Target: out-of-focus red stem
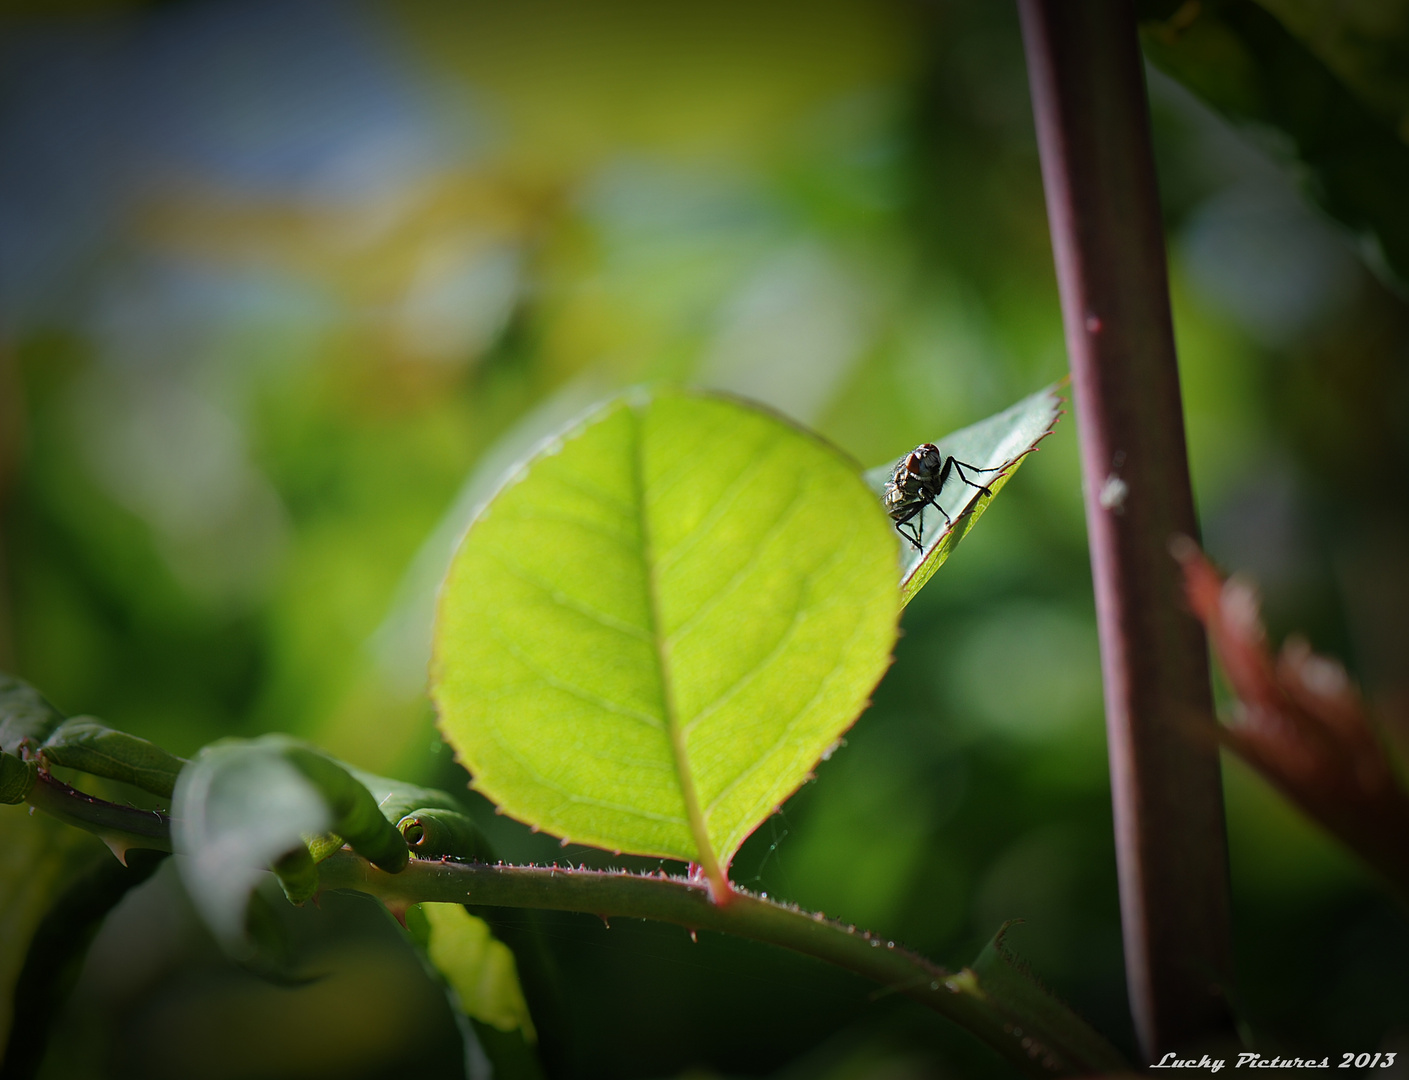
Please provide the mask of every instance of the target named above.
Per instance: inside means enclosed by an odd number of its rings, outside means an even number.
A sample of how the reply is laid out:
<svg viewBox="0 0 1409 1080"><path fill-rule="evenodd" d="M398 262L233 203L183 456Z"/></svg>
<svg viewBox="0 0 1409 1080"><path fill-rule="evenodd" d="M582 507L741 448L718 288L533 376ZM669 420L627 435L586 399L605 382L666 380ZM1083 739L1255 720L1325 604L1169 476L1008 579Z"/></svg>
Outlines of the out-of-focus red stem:
<svg viewBox="0 0 1409 1080"><path fill-rule="evenodd" d="M1196 535L1146 98L1134 13L1128 0L1019 0L1080 439L1086 508L1102 657L1128 988L1137 1032L1146 1057L1226 1035L1232 1027L1224 993L1231 976L1230 914L1225 828L1216 739L1191 728L1191 716L1212 724L1209 676L1202 632L1183 606L1168 544L1175 534Z"/></svg>

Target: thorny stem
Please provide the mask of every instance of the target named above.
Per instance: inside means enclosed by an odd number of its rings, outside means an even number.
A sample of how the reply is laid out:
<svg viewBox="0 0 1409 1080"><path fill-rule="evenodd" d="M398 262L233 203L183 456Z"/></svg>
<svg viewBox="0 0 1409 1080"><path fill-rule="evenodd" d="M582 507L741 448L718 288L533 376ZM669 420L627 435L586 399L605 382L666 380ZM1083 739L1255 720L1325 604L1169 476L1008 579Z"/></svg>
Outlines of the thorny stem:
<svg viewBox="0 0 1409 1080"><path fill-rule="evenodd" d="M1121 1055L1074 1015L1052 1002L1065 1015L1045 1034L1026 1031L986 982L969 969L951 973L922 956L878 935L734 888L729 904L714 903L707 883L696 879L553 867L494 865L415 859L397 875L384 872L346 848L326 858L318 865L320 890L354 890L376 897L394 909L421 902L470 903L481 906L548 909L669 922L689 929L717 931L789 949L841 967L913 999L964 1027L1031 1077L1080 1076L1120 1072L1128 1068ZM170 820L166 815L96 799L42 772L28 798L33 807L99 835L118 852L136 848L170 851Z"/></svg>
<svg viewBox="0 0 1409 1080"><path fill-rule="evenodd" d="M907 996L962 1025L1031 1076L1090 1075L1127 1069L1126 1062L1094 1033L1078 1047L1042 1045L1002 1018L972 971L949 972L924 957L875 934L746 892L736 885L729 905L714 904L705 882L676 877L557 867L493 865L415 859L401 874L389 875L355 854L343 850L320 863L320 881L323 889L349 889L370 894L393 906L424 902L434 902L573 911L603 917L634 917L676 924L688 929L717 931L789 949L839 966Z"/></svg>
<svg viewBox="0 0 1409 1080"><path fill-rule="evenodd" d="M82 792L51 775L47 770L40 769L34 786L26 797L30 805L67 823L94 833L107 842L122 860L125 851L138 848L171 852L170 819L163 813L109 802Z"/></svg>
<svg viewBox="0 0 1409 1080"><path fill-rule="evenodd" d="M1018 0L1022 24L1080 438L1084 492L1102 659L1127 978L1134 1022L1146 1057L1232 1034L1225 993L1231 974L1231 925L1225 828L1215 732L1193 730L1187 718L1213 716L1206 648L1199 625L1185 612L1168 544L1175 534L1196 535L1146 97L1132 0Z"/></svg>

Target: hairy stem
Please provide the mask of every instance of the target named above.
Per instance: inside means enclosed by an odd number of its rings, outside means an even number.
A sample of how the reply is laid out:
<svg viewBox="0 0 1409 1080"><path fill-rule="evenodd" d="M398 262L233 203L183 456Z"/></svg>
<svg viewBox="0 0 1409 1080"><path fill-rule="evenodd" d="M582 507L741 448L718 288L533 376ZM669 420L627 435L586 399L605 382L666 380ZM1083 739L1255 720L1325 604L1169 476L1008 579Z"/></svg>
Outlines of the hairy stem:
<svg viewBox="0 0 1409 1080"><path fill-rule="evenodd" d="M553 867L493 865L416 860L401 874L388 875L353 853L339 852L320 863L320 882L324 889L348 889L370 894L392 905L433 902L576 911L603 917L634 917L676 924L691 930L715 930L792 950L842 967L923 1004L965 1027L1031 1076L1088 1075L1128 1069L1120 1056L1090 1029L1060 1045L1039 1042L1004 1017L971 970L951 973L916 953L876 935L748 893L736 887L727 906L713 903L707 885L684 878Z"/></svg>
<svg viewBox="0 0 1409 1080"><path fill-rule="evenodd" d="M1118 1072L1128 1067L1119 1053L1071 1011L1018 973L1024 986L1015 997L1007 980L992 981L967 968L951 973L922 956L877 935L733 888L728 905L715 903L709 884L693 879L553 867L494 865L414 858L400 873L387 873L346 848L318 864L319 890L347 889L374 896L394 909L421 902L463 903L483 907L547 909L587 913L603 917L635 917L677 924L691 930L712 930L782 947L837 965L909 997L958 1023L1031 1076L1078 1076ZM101 836L120 856L130 849L171 850L170 819L164 814L109 802L87 795L42 771L28 799L33 807ZM1033 991L1042 999L1034 1010Z"/></svg>
<svg viewBox="0 0 1409 1080"><path fill-rule="evenodd" d="M1185 611L1168 545L1175 534L1196 535L1146 97L1131 0L1019 0L1081 446L1083 480L1102 658L1127 978L1136 1027L1146 1058L1232 1032L1225 992L1231 976L1230 907L1222 795L1214 730L1196 730L1213 713L1205 642L1200 627Z"/></svg>

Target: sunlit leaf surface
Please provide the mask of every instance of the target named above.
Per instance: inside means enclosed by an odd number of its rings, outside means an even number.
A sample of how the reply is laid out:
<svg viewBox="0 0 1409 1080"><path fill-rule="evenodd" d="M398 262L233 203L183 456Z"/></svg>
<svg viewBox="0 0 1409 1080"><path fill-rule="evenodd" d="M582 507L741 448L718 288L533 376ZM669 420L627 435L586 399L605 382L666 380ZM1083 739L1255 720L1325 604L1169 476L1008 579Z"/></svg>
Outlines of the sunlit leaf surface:
<svg viewBox="0 0 1409 1080"><path fill-rule="evenodd" d="M885 515L851 462L824 443L768 414L729 400L678 392L613 402L538 456L501 491L468 531L443 588L431 680L443 731L481 791L512 815L562 837L596 846L700 862L716 882L745 837L789 794L857 716L889 661L898 607L893 574L893 540Z"/></svg>
<svg viewBox="0 0 1409 1080"><path fill-rule="evenodd" d="M1060 414L1061 399L1055 385L1038 392L998 414L942 438L936 443L942 455L981 469L995 469L999 472L975 472L970 475L996 496L1035 445L1051 431ZM927 506L916 520L921 522L922 550L900 536L902 601L907 604L940 567L986 509L992 498L952 475L940 495L939 503L952 521L951 527L933 506ZM865 479L879 497L884 495L885 487L900 459L867 471Z"/></svg>

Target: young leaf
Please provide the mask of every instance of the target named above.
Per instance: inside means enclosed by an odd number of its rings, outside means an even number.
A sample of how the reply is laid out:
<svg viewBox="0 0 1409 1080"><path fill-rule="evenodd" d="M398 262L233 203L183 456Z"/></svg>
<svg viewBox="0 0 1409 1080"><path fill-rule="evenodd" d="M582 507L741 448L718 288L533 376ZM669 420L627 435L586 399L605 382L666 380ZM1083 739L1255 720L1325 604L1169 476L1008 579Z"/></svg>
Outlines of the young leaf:
<svg viewBox="0 0 1409 1080"><path fill-rule="evenodd" d="M50 764L72 768L96 776L119 781L169 799L185 761L145 739L109 728L90 717L76 717L63 722L50 734L41 747L41 752Z"/></svg>
<svg viewBox="0 0 1409 1080"><path fill-rule="evenodd" d="M1020 401L1004 411L943 438L937 444L942 455L979 469L969 474L975 483L985 486L994 496L1004 486L1025 458L1052 429L1060 415L1062 399L1055 384ZM951 475L938 500L953 524L947 524L943 514L930 504L912 521L920 524L921 550L901 537L901 602L906 605L945 561L981 515L993 497ZM878 497L884 497L885 489L901 459L867 471L864 477Z"/></svg>
<svg viewBox="0 0 1409 1080"><path fill-rule="evenodd" d="M414 944L428 975L442 985L462 1040L465 1080L542 1080L544 1073L536 1032L517 972L517 957L483 920L459 904L430 902L407 905L400 922Z"/></svg>
<svg viewBox="0 0 1409 1080"><path fill-rule="evenodd" d="M375 775L344 765L351 775L371 793L385 819L395 825L414 856L422 858L449 857L467 861L494 862L496 857L490 844L468 816L459 800L445 792ZM321 861L322 853L314 852L315 859Z"/></svg>
<svg viewBox="0 0 1409 1080"><path fill-rule="evenodd" d="M470 818L458 812L431 807L413 810L398 820L397 826L410 850L417 858L438 858L447 857L470 862L493 863L496 857L490 844Z"/></svg>
<svg viewBox="0 0 1409 1080"><path fill-rule="evenodd" d="M400 832L382 813L370 791L339 764L309 746L284 736L270 736L252 742L229 741L206 747L181 774L174 793L172 837L175 852L188 857L178 864L191 898L217 937L236 949L244 946L248 898L264 872L273 864L293 899L306 899L316 887L317 877L307 842L331 831L337 835L330 843L339 847L344 840L381 869L394 873L404 868L409 856Z"/></svg>
<svg viewBox="0 0 1409 1080"><path fill-rule="evenodd" d="M14 755L18 752L21 742L42 743L65 718L30 685L8 674L0 673L0 751Z"/></svg>
<svg viewBox="0 0 1409 1080"><path fill-rule="evenodd" d="M332 825L332 815L316 787L275 749L256 744L232 742L205 747L182 773L175 790L171 835L179 873L198 912L219 940L235 953L249 952L245 936L249 896L273 862L305 846L302 837L323 832Z"/></svg>
<svg viewBox="0 0 1409 1080"><path fill-rule="evenodd" d="M470 527L442 589L431 682L443 732L484 793L512 815L568 840L700 863L720 901L729 895L724 870L746 836L804 781L812 766L854 720L889 661L898 611L892 534L879 504L849 461L827 444L775 417L735 401L679 392L609 404L540 455L506 485Z"/></svg>

